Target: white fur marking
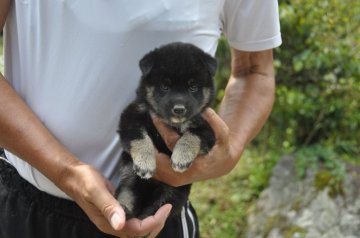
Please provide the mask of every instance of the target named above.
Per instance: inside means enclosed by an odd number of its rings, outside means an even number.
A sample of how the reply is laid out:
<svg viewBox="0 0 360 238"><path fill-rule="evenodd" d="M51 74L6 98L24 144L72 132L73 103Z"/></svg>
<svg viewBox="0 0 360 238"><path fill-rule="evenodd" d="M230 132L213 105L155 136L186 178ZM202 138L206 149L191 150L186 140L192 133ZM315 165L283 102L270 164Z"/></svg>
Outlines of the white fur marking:
<svg viewBox="0 0 360 238"><path fill-rule="evenodd" d="M185 122L186 118L184 117L178 118L180 117L172 117L171 116L170 121L175 124L179 124Z"/></svg>
<svg viewBox="0 0 360 238"><path fill-rule="evenodd" d="M180 132L182 132L182 133L186 131L189 127L190 122L188 121L185 122L181 124L179 130L180 128Z"/></svg>
<svg viewBox="0 0 360 238"><path fill-rule="evenodd" d="M138 104L136 109L140 112L143 112L147 110L145 109L147 109L145 104L141 103L142 104Z"/></svg>

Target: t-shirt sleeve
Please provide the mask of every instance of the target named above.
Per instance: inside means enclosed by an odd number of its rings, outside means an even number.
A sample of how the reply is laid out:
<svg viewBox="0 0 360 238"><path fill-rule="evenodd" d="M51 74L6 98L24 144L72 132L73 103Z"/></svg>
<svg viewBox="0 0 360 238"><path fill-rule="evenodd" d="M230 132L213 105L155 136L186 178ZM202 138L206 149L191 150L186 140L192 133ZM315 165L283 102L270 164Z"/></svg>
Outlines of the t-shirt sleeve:
<svg viewBox="0 0 360 238"><path fill-rule="evenodd" d="M225 1L222 13L222 29L224 34L227 38L230 46L239 50L248 51L259 51L274 48L278 46L282 43L280 29L278 6L278 0L225 0Z"/></svg>

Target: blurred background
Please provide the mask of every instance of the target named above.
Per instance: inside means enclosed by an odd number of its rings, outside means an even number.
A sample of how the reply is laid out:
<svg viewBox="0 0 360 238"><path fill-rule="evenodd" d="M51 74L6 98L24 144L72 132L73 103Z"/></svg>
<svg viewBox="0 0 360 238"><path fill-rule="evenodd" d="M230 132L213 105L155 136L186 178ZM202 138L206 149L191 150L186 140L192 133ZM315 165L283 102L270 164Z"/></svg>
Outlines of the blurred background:
<svg viewBox="0 0 360 238"><path fill-rule="evenodd" d="M325 238L360 237L360 40L360 1L346 0L279 0L283 45L274 51L277 84L275 105L272 114L261 132L246 150L236 168L228 175L218 179L194 184L191 199L198 212L203 238L241 238L268 237L281 238L302 237ZM222 38L217 53L219 67L216 79L218 93L215 108L217 108L230 73L230 54L226 39ZM0 69L3 73L2 37L0 37Z"/></svg>
<svg viewBox="0 0 360 238"><path fill-rule="evenodd" d="M360 237L360 178L359 174L360 158L360 1L342 0L279 0L283 45L274 51L277 87L275 104L271 115L266 125L244 153L239 164L229 175L219 179L195 184L192 195L193 203L199 213L203 237L208 238L220 237L225 238L262 237L287 238L295 237L332 238ZM223 89L230 73L229 63L230 57L226 39L222 39L218 48L217 57L220 64L217 76L218 103L223 95Z"/></svg>

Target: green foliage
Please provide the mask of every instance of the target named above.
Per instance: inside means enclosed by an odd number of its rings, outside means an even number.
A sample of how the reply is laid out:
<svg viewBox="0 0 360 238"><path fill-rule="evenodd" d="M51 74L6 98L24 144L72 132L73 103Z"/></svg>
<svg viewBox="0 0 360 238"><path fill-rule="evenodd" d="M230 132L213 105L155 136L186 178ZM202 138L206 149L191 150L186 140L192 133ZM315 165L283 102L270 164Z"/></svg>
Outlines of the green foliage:
<svg viewBox="0 0 360 238"><path fill-rule="evenodd" d="M238 164L229 175L216 179L203 182L199 182L194 184L192 189L191 200L196 208L198 214L200 218L200 230L203 238L226 237L232 238L245 237L247 222L247 212L252 203L257 199L261 191L267 186L272 168L276 161L274 158L278 158L280 155L272 153L263 154L255 150L247 150Z"/></svg>
<svg viewBox="0 0 360 238"><path fill-rule="evenodd" d="M341 161L338 154L331 148L327 148L323 146L319 145L314 145L310 146L304 147L295 152L296 160L295 162L297 175L301 178L305 176L307 172L311 171L315 173L314 186L316 188L319 190L324 190L327 186L330 190L330 196L335 196L339 194L343 194L343 189L342 185L345 178L346 172L345 163Z"/></svg>
<svg viewBox="0 0 360 238"><path fill-rule="evenodd" d="M296 172L299 177L305 177L306 171L309 169L313 171L317 171L320 165L326 169L333 171L335 176L339 175L340 176L345 174L345 169L343 163L340 162L338 156L332 148L326 148L320 145L314 145L312 146L304 147L299 149L296 153Z"/></svg>
<svg viewBox="0 0 360 238"><path fill-rule="evenodd" d="M283 45L275 51L275 61L277 84L276 99L272 115L264 128L253 144L266 150L270 148L280 150L284 152L292 152L303 146L315 144L322 144L327 147L333 147L337 153L347 156L349 160L356 161L360 156L360 146L359 142L360 134L360 1L326 0L312 1L290 0L280 2L280 14L282 31ZM219 70L216 78L219 94L217 98L218 103L224 94L223 89L228 79L230 71L230 56L226 40L221 39L217 53L219 64Z"/></svg>
<svg viewBox="0 0 360 238"><path fill-rule="evenodd" d="M320 143L332 147L339 153L345 153L354 158L359 158L360 152L359 148L360 128L360 2L347 0L330 0L309 1L293 0L280 3L280 14L282 26L283 45L276 52L277 89L276 94L277 99L268 126L277 141L281 141L284 149L293 150L300 146L316 144Z"/></svg>
<svg viewBox="0 0 360 238"><path fill-rule="evenodd" d="M277 82L276 99L272 114L262 131L253 142L249 152L252 156L251 167L246 163L241 163L243 173L236 184L241 191L237 192L230 190L228 194L222 189L218 190L214 184L210 190L212 194L217 191L221 194L222 203L234 205L231 198L247 196L249 200L239 199L239 204L230 211L238 213L238 230L245 230L244 211L267 184L272 166L280 154L294 153L296 157L296 166L299 177L305 176L305 170L312 170L315 174L314 186L321 191L326 187L330 188L330 195L342 194L342 183L346 172L343 161L360 164L360 34L360 1L342 0L310 0L306 1L296 0L279 1L283 43L281 47L275 50L275 65ZM228 233L222 229L214 228L214 224L222 224L228 215L227 211L206 209L200 213L202 227L205 232L205 237L243 237L244 232ZM217 54L219 69L216 78L219 94L217 98L217 102L221 101L230 72L230 57L226 39L221 39ZM208 192L208 187L195 187L196 191L203 189ZM210 223L208 218L212 214L215 218ZM296 229L289 229L289 235ZM215 229L220 232L211 232ZM228 184L232 182L224 180Z"/></svg>
<svg viewBox="0 0 360 238"><path fill-rule="evenodd" d="M301 227L290 224L289 223L288 218L285 216L279 215L275 215L268 218L264 228L264 232L262 237L269 237L271 231L274 227L278 227L280 231L279 232L284 235L282 236L285 238L301 237L301 238L306 236L307 230Z"/></svg>
<svg viewBox="0 0 360 238"><path fill-rule="evenodd" d="M224 95L224 90L230 75L231 67L231 57L229 48L226 40L223 36L222 38L220 38L218 47L216 55L217 63L218 63L217 72L215 76L216 87L217 93L215 103L216 107L218 107Z"/></svg>

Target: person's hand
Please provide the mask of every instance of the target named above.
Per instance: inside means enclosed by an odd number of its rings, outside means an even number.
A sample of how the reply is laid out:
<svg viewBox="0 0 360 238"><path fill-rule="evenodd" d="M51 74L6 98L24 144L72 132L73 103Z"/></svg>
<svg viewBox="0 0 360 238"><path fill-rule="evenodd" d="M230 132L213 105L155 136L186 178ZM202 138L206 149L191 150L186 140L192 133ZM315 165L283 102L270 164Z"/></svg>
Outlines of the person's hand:
<svg viewBox="0 0 360 238"><path fill-rule="evenodd" d="M168 204L166 204L161 207L158 210L155 214L156 215L150 216L148 217L143 220L141 220L134 218L127 221L126 222L124 227L121 232L125 234L125 236L119 236L122 238L122 237L126 238L137 237L155 238L160 232L164 226L167 218L172 208L172 205Z"/></svg>
<svg viewBox="0 0 360 238"><path fill-rule="evenodd" d="M230 132L228 127L222 119L218 116L214 110L208 108L202 115L212 128L216 137L216 143L207 155L198 156L193 162L189 169L182 173L175 172L172 168L169 157L161 153L157 153L157 170L154 178L173 186L179 186L191 183L197 181L201 181L222 176L230 172L235 166L243 151L243 147L238 146L236 142L232 140L232 133ZM173 149L179 136L175 131L167 127L159 118L153 117L153 121L159 133L162 137L170 150Z"/></svg>
<svg viewBox="0 0 360 238"><path fill-rule="evenodd" d="M71 169L64 174L63 173L63 178L59 185L83 210L94 224L103 232L114 236L127 238L130 237L143 237L154 238L160 232L163 227L172 207L168 204L163 206L152 216L148 217L143 220L133 219L126 221L125 212L113 195L114 189L108 180L107 180L95 169L89 165L80 163L76 165L73 165Z"/></svg>

